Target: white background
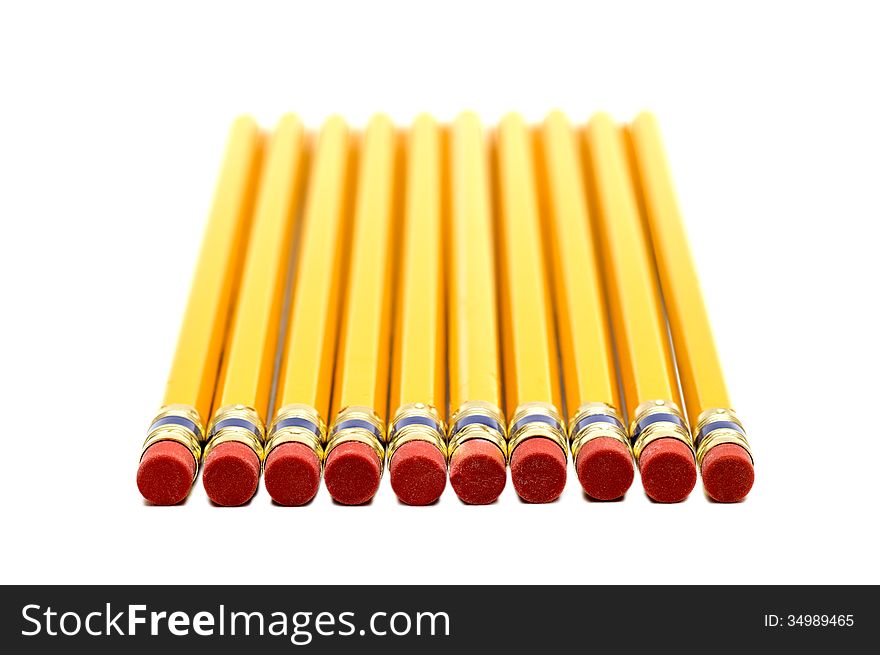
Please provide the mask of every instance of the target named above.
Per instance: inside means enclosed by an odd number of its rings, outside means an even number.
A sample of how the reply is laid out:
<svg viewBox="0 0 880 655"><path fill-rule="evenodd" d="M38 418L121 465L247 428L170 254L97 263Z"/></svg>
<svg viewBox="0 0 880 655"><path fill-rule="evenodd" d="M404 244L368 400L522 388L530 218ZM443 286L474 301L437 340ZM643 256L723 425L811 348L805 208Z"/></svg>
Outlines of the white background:
<svg viewBox="0 0 880 655"><path fill-rule="evenodd" d="M738 2L721 11L707 3L553 3L532 3L263 3L144 3L140 10L118 3L3 3L0 13L0 338L2 583L525 582L878 583L878 337L877 314L880 130L878 19L868 3ZM246 508L210 507L200 483L182 507L147 507L136 490L135 471L145 429L160 401L229 124L236 114L249 111L269 127L283 111L296 110L312 127L335 111L361 126L374 110L386 110L402 125L424 109L447 121L464 108L476 109L489 124L513 108L535 122L556 106L580 123L601 108L624 120L649 107L660 119L731 391L755 447L757 481L747 502L728 506L709 503L699 488L679 506L653 505L636 483L623 502L604 504L584 500L574 475L561 500L546 507L519 503L510 484L497 505L464 507L449 488L436 506L414 509L398 504L386 479L370 507L335 507L323 487L316 501L300 510L273 506L263 488Z"/></svg>

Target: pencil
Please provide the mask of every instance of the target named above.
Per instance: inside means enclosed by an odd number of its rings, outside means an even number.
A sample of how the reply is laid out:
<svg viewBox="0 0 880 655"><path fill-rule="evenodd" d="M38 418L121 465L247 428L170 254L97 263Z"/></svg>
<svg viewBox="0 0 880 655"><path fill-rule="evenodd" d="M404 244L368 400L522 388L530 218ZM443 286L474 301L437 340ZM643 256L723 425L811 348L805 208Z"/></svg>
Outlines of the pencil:
<svg viewBox="0 0 880 655"><path fill-rule="evenodd" d="M502 120L497 130L498 192L499 203L498 222L499 246L501 255L500 276L502 291L502 345L509 428L508 448L513 485L518 495L528 502L540 503L553 501L561 494L566 480L567 440L559 408L561 403L558 373L558 355L555 340L552 311L542 250L542 240L531 139L528 129L520 116L511 113Z"/></svg>
<svg viewBox="0 0 880 655"><path fill-rule="evenodd" d="M540 168L547 209L545 234L549 235L553 284L566 404L569 411L570 447L578 478L585 492L595 499L612 500L623 496L633 481L634 471L632 453L619 410L620 403L607 310L584 188L582 167L573 130L566 117L559 111L547 116L539 132L539 150L543 164Z"/></svg>
<svg viewBox="0 0 880 655"><path fill-rule="evenodd" d="M720 362L672 182L656 120L652 115L643 113L634 120L629 131L648 226L667 312L685 404L695 442L697 460L705 490L711 498L723 502L735 502L744 499L755 481L752 454L743 426L731 405Z"/></svg>
<svg viewBox="0 0 880 655"><path fill-rule="evenodd" d="M496 264L489 165L487 146L478 116L465 112L457 118L452 127L450 150L451 205L448 253L449 398L452 411L448 438L450 483L460 499L468 504L486 504L494 502L504 489L506 482L506 431L502 403Z"/></svg>
<svg viewBox="0 0 880 655"><path fill-rule="evenodd" d="M394 236L396 206L395 189L398 151L396 130L387 117L379 114L370 120L364 135L359 166L348 276L335 372L332 406L334 419L325 449L324 479L327 488L335 501L349 505L366 503L376 494L383 471L385 454L384 445L388 395L393 273L392 247Z"/></svg>
<svg viewBox="0 0 880 655"><path fill-rule="evenodd" d="M217 382L221 357L247 244L255 189L259 175L262 138L255 122L250 117L241 117L233 124L197 264L161 409L152 421L143 446L137 474L137 485L144 498L157 505L174 505L186 498L194 482L202 454L205 421L210 417L212 399Z"/></svg>
<svg viewBox="0 0 880 655"><path fill-rule="evenodd" d="M332 117L324 123L317 140L303 216L298 257L295 266L287 332L281 359L281 367L275 401L276 413L268 434L265 450L264 484L272 499L279 504L291 506L304 504L313 498L319 487L331 392L339 322L339 307L343 274L344 235L347 230L347 200L352 160L348 127L340 117Z"/></svg>
<svg viewBox="0 0 880 655"><path fill-rule="evenodd" d="M225 354L204 456L203 484L209 498L218 505L233 506L247 502L256 491L264 452L265 430L285 284L288 270L295 211L299 204L300 182L304 167L304 133L300 120L291 114L280 120L268 144L265 167L256 202L252 232L241 280L241 287Z"/></svg>
<svg viewBox="0 0 880 655"><path fill-rule="evenodd" d="M591 119L585 132L589 166L598 211L597 216L603 256L602 263L619 361L625 401L630 421L630 436L645 490L649 497L660 502L676 502L686 499L696 483L696 469L693 445L682 414L660 294L634 191L633 180L628 164L623 133L606 114L598 114Z"/></svg>
<svg viewBox="0 0 880 655"><path fill-rule="evenodd" d="M421 115L414 122L407 137L406 154L407 163L405 205L399 261L391 386L391 407L397 407L389 424L387 455L391 486L400 500L408 505L429 505L439 498L446 485L446 355L443 269L441 129L430 115Z"/></svg>

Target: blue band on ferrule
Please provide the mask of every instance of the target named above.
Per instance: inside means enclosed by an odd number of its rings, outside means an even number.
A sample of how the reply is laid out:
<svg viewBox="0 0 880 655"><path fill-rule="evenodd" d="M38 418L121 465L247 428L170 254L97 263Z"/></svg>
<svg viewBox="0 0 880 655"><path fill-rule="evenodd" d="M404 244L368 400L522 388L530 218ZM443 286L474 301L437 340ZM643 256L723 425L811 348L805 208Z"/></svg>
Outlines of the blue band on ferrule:
<svg viewBox="0 0 880 655"><path fill-rule="evenodd" d="M290 417L275 423L272 434L274 434L280 430L287 428L303 428L313 433L316 437L320 438L321 434L320 427L310 420L300 417Z"/></svg>
<svg viewBox="0 0 880 655"><path fill-rule="evenodd" d="M441 425L430 417L415 415L402 418L393 424L391 432L389 436L389 440L399 431L404 428L413 425L421 425L435 430L442 435L443 431Z"/></svg>
<svg viewBox="0 0 880 655"><path fill-rule="evenodd" d="M541 414L535 414L533 415L528 415L518 420L510 429L510 434L513 435L525 425L532 423L543 423L551 426L558 430L562 430L562 426L559 421L556 420L551 417Z"/></svg>
<svg viewBox="0 0 880 655"><path fill-rule="evenodd" d="M745 437L745 433L742 427L733 422L721 420L709 423L703 426L697 435L695 441L695 446L698 447L704 438L713 431L720 429L731 429L741 434Z"/></svg>
<svg viewBox="0 0 880 655"><path fill-rule="evenodd" d="M625 432L625 429L622 423L616 417L605 414L596 414L592 415L586 416L576 422L572 430L572 436L574 436L587 426L591 424L600 423L606 423L613 424Z"/></svg>
<svg viewBox="0 0 880 655"><path fill-rule="evenodd" d="M637 423L631 436L631 441L635 443L643 431L649 426L656 423L665 422L673 423L681 427L685 427L682 421L677 415L670 413L656 413L646 417Z"/></svg>
<svg viewBox="0 0 880 655"><path fill-rule="evenodd" d="M251 432L257 439L261 439L261 432L257 425L245 419L234 417L229 417L218 422L213 425L209 438L212 438L221 430L228 427L236 427L243 428Z"/></svg>
<svg viewBox="0 0 880 655"><path fill-rule="evenodd" d="M178 425L188 429L195 434L198 440L202 441L202 434L201 430L197 424L191 420L185 417L171 415L173 416L166 416L154 422L150 427L148 431L148 434L160 427L166 425Z"/></svg>
<svg viewBox="0 0 880 655"><path fill-rule="evenodd" d="M331 432L334 435L341 430L357 428L367 430L373 434L378 440L382 441L382 432L374 425L368 421L360 419L348 419L336 424Z"/></svg>
<svg viewBox="0 0 880 655"><path fill-rule="evenodd" d="M504 433L503 426L496 420L489 416L477 415L465 416L455 423L450 430L450 438L454 436L466 427L470 425L482 425L499 432L503 437Z"/></svg>

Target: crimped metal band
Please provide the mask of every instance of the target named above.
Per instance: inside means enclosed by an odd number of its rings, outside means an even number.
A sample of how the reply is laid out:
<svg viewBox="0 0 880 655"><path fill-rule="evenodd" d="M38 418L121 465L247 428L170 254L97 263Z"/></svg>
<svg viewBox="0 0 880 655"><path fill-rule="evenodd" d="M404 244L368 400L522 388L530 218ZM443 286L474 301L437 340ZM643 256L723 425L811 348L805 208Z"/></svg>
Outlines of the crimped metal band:
<svg viewBox="0 0 880 655"><path fill-rule="evenodd" d="M192 454L195 464L196 476L202 453L202 441L204 432L198 412L191 406L180 404L165 405L152 421L141 450L141 460L149 447L161 441L171 441L182 444Z"/></svg>
<svg viewBox="0 0 880 655"><path fill-rule="evenodd" d="M547 438L558 444L566 458L568 453L567 435L561 418L555 407L549 403L535 402L521 404L516 410L510 422L508 445L509 458L513 456L514 450L523 442L529 439L538 437Z"/></svg>
<svg viewBox="0 0 880 655"><path fill-rule="evenodd" d="M631 446L624 425L615 408L608 404L598 402L581 405L569 422L570 430L569 438L572 457L576 461L579 452L585 444L595 439L605 437L614 439L624 444L631 453Z"/></svg>
<svg viewBox="0 0 880 655"><path fill-rule="evenodd" d="M675 403L667 400L647 401L636 408L635 415L630 427L630 437L632 441L632 448L634 456L638 460L645 447L654 441L664 438L674 438L685 444L696 459L692 437L686 426L682 413Z"/></svg>
<svg viewBox="0 0 880 655"><path fill-rule="evenodd" d="M499 449L506 460L508 455L504 418L500 409L489 403L482 401L469 401L462 404L452 416L450 423L448 442L448 454L450 461L459 446L470 440L481 439L491 442Z"/></svg>
<svg viewBox="0 0 880 655"><path fill-rule="evenodd" d="M746 451L754 464L753 454L744 429L735 412L731 409L717 408L701 412L694 429L697 463L701 467L703 459L709 450L718 445L727 443L738 445Z"/></svg>
<svg viewBox="0 0 880 655"><path fill-rule="evenodd" d="M265 429L258 413L252 408L241 405L232 405L219 408L216 412L209 427L207 444L204 449L204 457L206 458L214 448L223 443L234 442L241 443L251 448L262 462L264 457Z"/></svg>
<svg viewBox="0 0 880 655"><path fill-rule="evenodd" d="M324 448L324 456L325 460L336 447L343 443L350 442L360 442L371 447L376 454L380 462L380 468L384 470L385 454L384 439L385 431L383 422L371 408L359 406L350 406L339 411L330 431L328 440Z"/></svg>
<svg viewBox="0 0 880 655"><path fill-rule="evenodd" d="M396 450L404 444L413 441L423 441L433 444L447 458L447 447L445 439L446 427L438 412L434 407L420 403L414 403L401 406L397 411L388 428L388 443L386 449L389 464Z"/></svg>
<svg viewBox="0 0 880 655"><path fill-rule="evenodd" d="M289 443L300 443L311 449L318 457L323 462L324 444L326 440L326 426L317 410L307 405L301 404L290 404L279 409L270 427L267 440L264 449L266 458L273 449L282 444Z"/></svg>

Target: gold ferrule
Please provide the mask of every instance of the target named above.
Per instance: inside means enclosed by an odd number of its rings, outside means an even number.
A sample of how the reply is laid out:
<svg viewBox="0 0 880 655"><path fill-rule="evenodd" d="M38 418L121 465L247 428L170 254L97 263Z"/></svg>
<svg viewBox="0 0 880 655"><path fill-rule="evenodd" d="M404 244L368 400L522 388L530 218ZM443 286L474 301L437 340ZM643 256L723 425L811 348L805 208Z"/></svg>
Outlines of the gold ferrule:
<svg viewBox="0 0 880 655"><path fill-rule="evenodd" d="M552 404L540 402L530 402L519 405L509 423L508 456L512 457L515 450L522 442L534 438L546 438L555 442L561 449L566 457L568 453L567 435L561 416L557 410Z"/></svg>
<svg viewBox="0 0 880 655"><path fill-rule="evenodd" d="M710 449L720 444L735 444L745 449L754 465L754 458L742 424L733 409L716 408L702 412L698 418L694 431L697 464L701 467L703 459Z"/></svg>
<svg viewBox="0 0 880 655"><path fill-rule="evenodd" d="M204 437L204 431L199 414L192 406L180 404L165 405L152 421L146 438L142 446L141 459L150 446L162 441L171 441L179 443L188 449L194 458L196 476L202 453L202 441Z"/></svg>
<svg viewBox="0 0 880 655"><path fill-rule="evenodd" d="M289 404L279 409L269 429L264 449L266 459L273 449L280 445L288 443L297 443L305 445L317 455L319 461L323 461L324 447L327 436L326 425L317 410L310 406L302 404Z"/></svg>
<svg viewBox="0 0 880 655"><path fill-rule="evenodd" d="M385 430L383 422L371 408L360 406L350 406L339 411L329 433L329 437L324 449L325 459L329 456L332 450L343 443L352 442L364 443L373 449L379 459L381 469L384 469L385 455Z"/></svg>
<svg viewBox="0 0 880 655"><path fill-rule="evenodd" d="M406 443L414 441L422 441L431 443L447 458L447 445L445 439L446 427L438 412L434 407L420 403L413 403L402 406L398 409L388 427L388 442L386 448L386 452L389 463L399 447Z"/></svg>
<svg viewBox="0 0 880 655"><path fill-rule="evenodd" d="M693 441L681 411L674 402L666 400L657 400L643 403L636 408L635 415L630 427L633 454L637 461L646 446L657 440L665 438L674 438L684 443L695 457Z"/></svg>
<svg viewBox="0 0 880 655"><path fill-rule="evenodd" d="M490 403L482 401L469 401L462 404L450 419L448 445L447 443L448 457L450 461L459 447L468 440L479 439L491 442L499 449L506 460L508 455L505 423L503 415L500 409Z"/></svg>
<svg viewBox="0 0 880 655"><path fill-rule="evenodd" d="M231 442L241 443L252 449L262 463L264 458L265 428L257 412L252 408L242 405L230 405L219 408L215 413L208 430L208 441L204 449L204 458L206 459L212 450L221 444Z"/></svg>
<svg viewBox="0 0 880 655"><path fill-rule="evenodd" d="M577 459L578 454L585 444L597 438L612 438L624 444L631 453L631 445L625 429L623 421L615 408L609 404L598 402L581 405L569 421L569 438L570 448L573 460Z"/></svg>

